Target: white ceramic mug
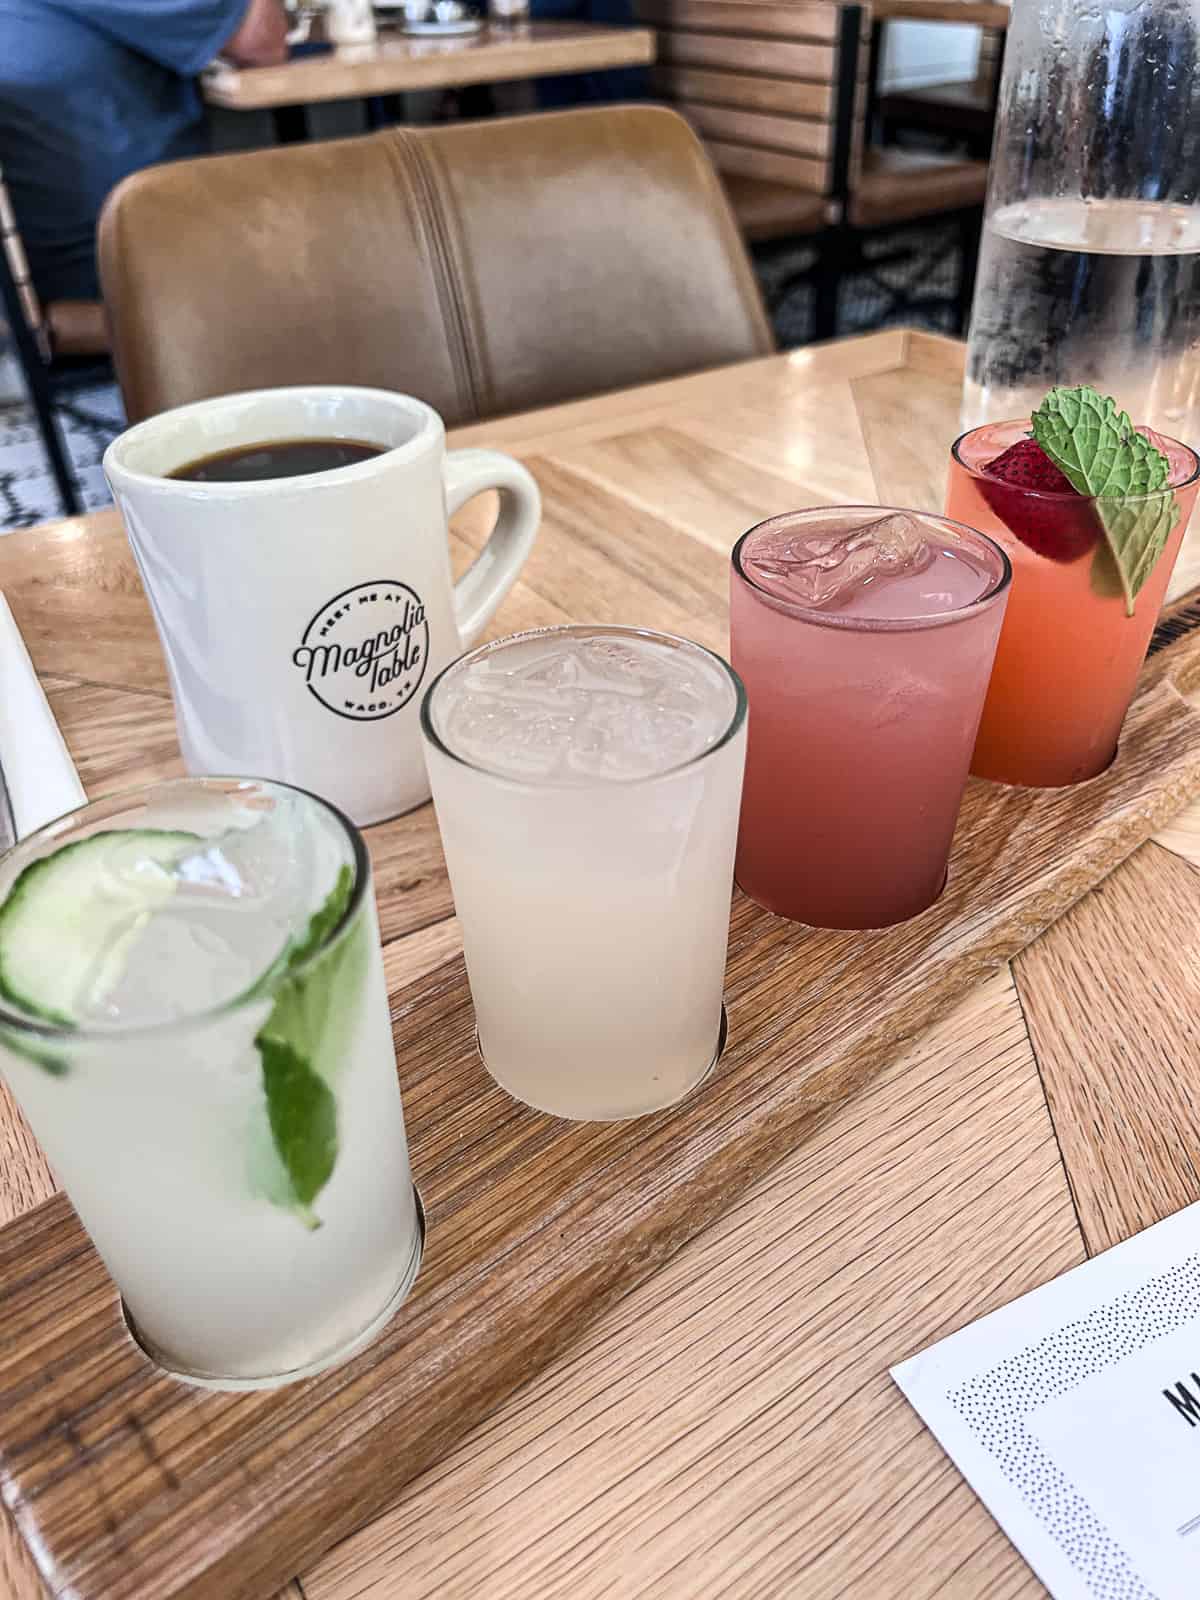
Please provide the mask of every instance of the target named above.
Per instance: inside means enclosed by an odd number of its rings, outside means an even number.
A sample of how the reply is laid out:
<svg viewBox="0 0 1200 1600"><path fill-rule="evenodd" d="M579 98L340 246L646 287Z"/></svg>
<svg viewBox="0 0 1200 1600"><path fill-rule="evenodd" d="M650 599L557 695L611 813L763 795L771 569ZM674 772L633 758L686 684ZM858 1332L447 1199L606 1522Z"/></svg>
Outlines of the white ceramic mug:
<svg viewBox="0 0 1200 1600"><path fill-rule="evenodd" d="M108 446L103 467L121 511L157 624L173 691L180 745L189 772L272 777L326 796L362 825L410 810L430 796L417 720L422 690L448 662L473 643L514 582L534 540L541 512L537 484L523 466L500 452L472 449L445 453L443 421L429 406L409 396L361 387L303 387L236 394L186 405L137 424ZM205 456L245 445L306 438L344 438L384 445L385 452L356 464L308 475L235 483L172 479L168 474ZM448 515L488 488L501 491L498 523L470 570L454 584L448 545Z"/></svg>

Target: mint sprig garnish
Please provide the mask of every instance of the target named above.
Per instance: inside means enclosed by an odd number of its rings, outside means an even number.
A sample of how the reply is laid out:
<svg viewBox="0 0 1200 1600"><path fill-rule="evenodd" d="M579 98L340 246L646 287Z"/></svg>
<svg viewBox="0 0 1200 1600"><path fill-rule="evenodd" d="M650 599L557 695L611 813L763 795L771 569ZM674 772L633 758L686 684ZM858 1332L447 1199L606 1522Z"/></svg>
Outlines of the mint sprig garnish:
<svg viewBox="0 0 1200 1600"><path fill-rule="evenodd" d="M273 1009L254 1039L261 1063L272 1140L289 1182L289 1203L309 1228L321 1225L312 1205L332 1174L338 1154L337 1102L330 1085L353 1014L365 968L365 927L361 918L334 946L312 959L345 914L354 887L351 867L343 866L329 895L310 920L303 935L287 947L267 978L274 978L282 968L286 975L275 990Z"/></svg>
<svg viewBox="0 0 1200 1600"><path fill-rule="evenodd" d="M1092 497L1106 541L1097 549L1097 561L1111 570L1094 567L1093 580L1103 586L1115 568L1116 591L1124 595L1127 615L1133 616L1135 599L1163 552L1180 515L1175 495L1166 491L1170 474L1170 461L1150 440L1136 431L1127 413L1118 411L1115 401L1086 386L1052 389L1033 416L1033 434L1038 445L1079 493Z"/></svg>
<svg viewBox="0 0 1200 1600"><path fill-rule="evenodd" d="M328 1086L295 1049L285 1042L260 1033L255 1042L261 1061L272 1139L290 1184L290 1203L308 1227L317 1228L321 1222L312 1210L312 1204L332 1174L336 1162L338 1142L336 1101Z"/></svg>

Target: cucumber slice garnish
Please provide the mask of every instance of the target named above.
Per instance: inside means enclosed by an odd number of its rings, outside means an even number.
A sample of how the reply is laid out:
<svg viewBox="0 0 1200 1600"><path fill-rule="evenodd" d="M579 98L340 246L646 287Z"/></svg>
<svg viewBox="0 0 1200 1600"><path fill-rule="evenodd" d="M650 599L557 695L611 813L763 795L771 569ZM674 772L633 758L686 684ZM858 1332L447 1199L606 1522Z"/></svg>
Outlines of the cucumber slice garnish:
<svg viewBox="0 0 1200 1600"><path fill-rule="evenodd" d="M78 1025L81 1011L103 1000L121 976L130 947L151 916L175 893L177 882L173 867L199 843L194 834L165 830L107 830L67 844L23 868L0 907L0 996L32 1017L66 1028Z"/></svg>

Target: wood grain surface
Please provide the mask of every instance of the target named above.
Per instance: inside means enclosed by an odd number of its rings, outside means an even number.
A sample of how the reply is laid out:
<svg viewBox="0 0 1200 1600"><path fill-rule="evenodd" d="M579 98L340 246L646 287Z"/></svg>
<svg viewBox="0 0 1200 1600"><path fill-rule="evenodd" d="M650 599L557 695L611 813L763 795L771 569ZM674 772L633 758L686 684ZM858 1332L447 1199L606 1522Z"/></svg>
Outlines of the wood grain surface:
<svg viewBox="0 0 1200 1600"><path fill-rule="evenodd" d="M724 1218L598 1321L570 1355L534 1380L379 1518L304 1576L306 1600L355 1600L379 1593L428 1600L482 1593L490 1600L585 1600L860 1595L875 1600L933 1600L951 1595L1020 1600L1043 1593L887 1377L886 1366L1083 1259L1074 1214L1011 978L1001 973L987 982L731 1208ZM966 1273L959 1257L963 1237L980 1241Z"/></svg>
<svg viewBox="0 0 1200 1600"><path fill-rule="evenodd" d="M1017 981L1090 1253L1106 1248L1200 1197L1200 971L1199 872L1194 864L1151 842L1016 962Z"/></svg>
<svg viewBox="0 0 1200 1600"><path fill-rule="evenodd" d="M939 22L975 26L989 30L1006 31L1011 20L1011 4L1006 0L872 0L871 15L877 21L902 21Z"/></svg>
<svg viewBox="0 0 1200 1600"><path fill-rule="evenodd" d="M511 30L486 28L478 35L459 38L409 38L384 32L376 44L337 48L328 55L297 57L281 65L242 70L224 65L202 78L202 94L209 104L237 112L406 92L561 75L648 64L655 60L654 33L648 29L549 21L528 23Z"/></svg>
<svg viewBox="0 0 1200 1600"><path fill-rule="evenodd" d="M744 143L757 148L763 147L826 160L832 151L833 139L832 125L824 122L699 102L691 102L678 107L707 142Z"/></svg>
<svg viewBox="0 0 1200 1600"><path fill-rule="evenodd" d="M657 58L671 66L728 69L737 72L781 74L828 84L831 76L834 52L832 45L802 43L763 37L712 34L680 29L663 31L657 42Z"/></svg>
<svg viewBox="0 0 1200 1600"><path fill-rule="evenodd" d="M766 3L762 0L636 0L635 15L659 27L687 28L735 35L752 34L807 39L831 43L837 39L839 20L837 8L819 0L810 4L802 0L785 0L781 3Z"/></svg>
<svg viewBox="0 0 1200 1600"><path fill-rule="evenodd" d="M724 1185L711 1206L724 1217L695 1236L456 1446L373 1523L378 1484L335 1493L337 1515L368 1526L318 1561L305 1528L269 1571L231 1563L229 1593L270 1600L289 1567L302 1573L286 1600L374 1597L712 1596L1023 1597L1042 1592L886 1378L888 1366L1192 1196L1193 1112L1181 1063L1194 1056L1194 933L1200 804L1167 819L1180 797L1167 785L1149 816L1125 813L1114 859L1160 818L1159 834L1020 957L976 988L914 1046L863 1026L899 997L903 965L881 967L869 1013L840 1020L808 1089L818 1101L839 1050L853 1059L850 1078L880 1075L769 1155L779 1163L740 1196ZM530 461L546 493L547 524L523 581L497 617L495 632L574 615L672 625L719 647L725 640L724 562L731 540L757 517L787 506L857 500L941 506L946 445L956 432L962 349L948 340L894 331L463 429L449 442L509 448ZM0 578L92 795L177 763L162 663L120 527L111 513L0 539ZM424 1130L413 1149L454 1192L431 1232L430 1286L454 1278L453 1209L471 1212L447 1151L452 1129L475 1129L501 1110L483 1078L469 1107L407 1074L407 1019L431 1007L452 1041L458 942L435 834L422 812L373 832L407 1112ZM195 1469L217 1479L230 1460L176 1403L173 1385L132 1379L139 1402L89 1416L79 1468L64 1436L61 1478L39 1484L51 1499L122 1464L122 1493L154 1495L155 1472L119 1420L145 1417L150 1444L192 1449ZM753 914L738 906L730 961L742 1054L729 1053L714 1091L747 1128L739 1075L771 1049L750 1020L757 1007ZM985 833L1004 871L1025 827L1037 832L1038 912L1045 918L1083 888L1055 840L1082 835L1058 812ZM0 1103L0 1218L27 1212L52 1181L17 1112ZM92 1564L127 1594L186 1593L195 1568L165 1553L151 1591L140 1585L143 1520L125 1517ZM47 1352L68 1349L104 1287L86 1273L70 1274L57 1315L39 1333ZM563 1154L561 1214L619 1189L619 1152L604 1150L587 1176ZM777 981L839 980L846 952L791 947ZM320 1439L321 1470L330 1478L354 1428L350 1376ZM1160 685L1157 705L1176 763L1191 768L1194 716ZM0 1541L0 1594L31 1598L39 1588L17 1546ZM478 501L456 522L454 550L460 566L483 537L491 507ZM1123 744L1121 763L1153 759L1139 742L1159 718L1147 702ZM1011 897L986 912L1022 942L1037 931ZM707 1159L693 1132L669 1146L670 1172ZM525 1378L547 1351L541 1314L516 1377ZM979 969L994 970L1012 945L983 932ZM800 1092L792 1066L767 1086L772 1106ZM1171 584L1177 594L1200 578L1194 543ZM279 1483L269 1461L252 1497L272 1499ZM514 1163L543 1135L526 1127L510 1155ZM1109 842L1089 855L1088 875L1108 865ZM940 1005L956 993L953 973L939 973ZM233 1539L248 1508L238 1502L223 1534ZM46 1392L39 1367L23 1401Z"/></svg>
<svg viewBox="0 0 1200 1600"><path fill-rule="evenodd" d="M772 112L829 120L833 110L833 85L774 77L682 67L659 66L653 73L653 82L663 98L671 101L688 100L725 105L763 112Z"/></svg>

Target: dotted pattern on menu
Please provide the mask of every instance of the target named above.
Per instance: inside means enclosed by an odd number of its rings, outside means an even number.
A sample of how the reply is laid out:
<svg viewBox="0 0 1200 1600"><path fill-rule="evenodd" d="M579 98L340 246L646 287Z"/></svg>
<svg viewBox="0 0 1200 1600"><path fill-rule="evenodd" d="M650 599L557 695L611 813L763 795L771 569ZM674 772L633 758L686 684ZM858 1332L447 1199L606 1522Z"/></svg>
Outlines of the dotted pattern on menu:
<svg viewBox="0 0 1200 1600"><path fill-rule="evenodd" d="M1048 1336L949 1393L948 1398L1055 1540L1098 1600L1156 1600L1154 1595L1129 1564L1128 1556L1026 1428L1025 1419L1038 1407L1195 1318L1200 1295L1200 1253Z"/></svg>

